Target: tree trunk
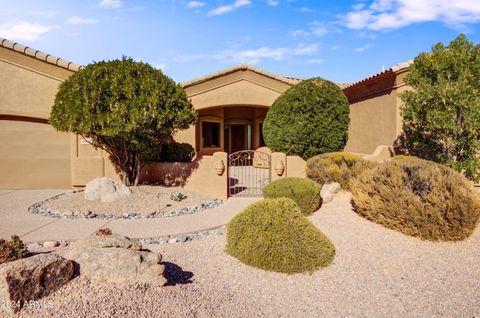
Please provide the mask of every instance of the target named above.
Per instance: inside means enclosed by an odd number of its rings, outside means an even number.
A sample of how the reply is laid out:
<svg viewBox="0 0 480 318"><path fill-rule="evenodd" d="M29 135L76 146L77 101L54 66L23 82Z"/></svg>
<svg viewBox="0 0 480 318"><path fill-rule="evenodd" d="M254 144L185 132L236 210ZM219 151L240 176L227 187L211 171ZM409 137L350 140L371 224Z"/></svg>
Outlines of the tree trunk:
<svg viewBox="0 0 480 318"><path fill-rule="evenodd" d="M141 168L142 167L140 158L137 154L135 157L136 162L135 173L134 186L138 186L140 176Z"/></svg>

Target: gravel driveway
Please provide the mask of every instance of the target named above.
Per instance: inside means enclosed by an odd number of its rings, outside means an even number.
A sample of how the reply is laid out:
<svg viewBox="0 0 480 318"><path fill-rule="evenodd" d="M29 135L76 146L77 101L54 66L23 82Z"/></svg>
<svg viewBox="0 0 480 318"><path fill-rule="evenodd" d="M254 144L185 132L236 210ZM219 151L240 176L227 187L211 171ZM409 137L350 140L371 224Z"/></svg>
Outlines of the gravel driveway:
<svg viewBox="0 0 480 318"><path fill-rule="evenodd" d="M100 286L80 277L44 301L51 302L53 309L24 310L18 317L48 316L59 317L244 317L480 317L480 232L478 228L468 240L455 243L434 243L408 237L365 220L352 212L348 195L342 194L311 217L312 221L326 234L330 237L336 247L337 254L333 264L310 275L306 274L285 275L255 269L242 264L224 252L225 237L175 244L147 246L151 249L162 253L168 269L176 278L177 285L160 288L152 288L145 286Z"/></svg>

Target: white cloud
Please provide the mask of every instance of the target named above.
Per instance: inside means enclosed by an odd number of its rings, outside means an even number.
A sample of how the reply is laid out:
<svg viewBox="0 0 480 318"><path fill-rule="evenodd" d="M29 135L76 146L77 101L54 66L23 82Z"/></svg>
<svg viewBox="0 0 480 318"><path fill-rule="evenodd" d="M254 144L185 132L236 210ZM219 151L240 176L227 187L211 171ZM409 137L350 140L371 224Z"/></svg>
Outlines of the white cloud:
<svg viewBox="0 0 480 318"><path fill-rule="evenodd" d="M231 12L237 9L238 8L251 4L251 0L235 0L232 4L218 7L210 11L209 11L208 15L220 15Z"/></svg>
<svg viewBox="0 0 480 318"><path fill-rule="evenodd" d="M361 47L355 48L355 51L360 52L362 52L366 50L372 46L372 44L368 43Z"/></svg>
<svg viewBox="0 0 480 318"><path fill-rule="evenodd" d="M267 0L267 5L270 6L277 6L279 4L279 0Z"/></svg>
<svg viewBox="0 0 480 318"><path fill-rule="evenodd" d="M295 38L299 37L308 36L310 35L310 33L304 30L298 29L300 30L295 30L290 32L290 35Z"/></svg>
<svg viewBox="0 0 480 318"><path fill-rule="evenodd" d="M84 18L76 16L72 17L71 17L64 22L67 24L73 24L77 25L84 24L96 24L100 22L96 19L90 18Z"/></svg>
<svg viewBox="0 0 480 318"><path fill-rule="evenodd" d="M51 31L59 28L59 26L53 25L44 25L30 22L22 20L12 20L0 25L0 36L12 40L16 40L23 41L21 40L29 41L33 41L38 39L42 36L46 34Z"/></svg>
<svg viewBox="0 0 480 318"><path fill-rule="evenodd" d="M301 44L294 47L283 47L277 48L263 47L256 49L243 50L239 51L229 50L224 51L216 56L216 59L232 61L238 63L245 63L256 64L265 59L276 60L283 60L290 57L301 56L306 56L314 54L318 52L319 48L318 44L303 45Z"/></svg>
<svg viewBox="0 0 480 318"><path fill-rule="evenodd" d="M120 0L102 0L98 3L98 7L105 9L118 8L122 7L122 1Z"/></svg>
<svg viewBox="0 0 480 318"><path fill-rule="evenodd" d="M324 63L324 60L322 59L311 59L306 62L309 64L316 64L316 65Z"/></svg>
<svg viewBox="0 0 480 318"><path fill-rule="evenodd" d="M128 11L133 12L139 12L143 11L148 7L144 6L131 6L133 7L129 7L128 10Z"/></svg>
<svg viewBox="0 0 480 318"><path fill-rule="evenodd" d="M313 21L315 22L310 23L311 27L308 31L300 29L296 30L290 32L290 36L294 38L303 37L307 37L312 35L320 37L323 36L328 33L328 29L325 23L317 21Z"/></svg>
<svg viewBox="0 0 480 318"><path fill-rule="evenodd" d="M58 11L28 11L28 14L31 15L36 16L40 16L46 18L51 18L55 16L60 12Z"/></svg>
<svg viewBox="0 0 480 318"><path fill-rule="evenodd" d="M306 7L301 7L300 10L300 12L307 13L312 13L317 12L316 10Z"/></svg>
<svg viewBox="0 0 480 318"><path fill-rule="evenodd" d="M204 2L196 1L191 1L187 3L186 8L188 9L197 8L205 6L205 3Z"/></svg>
<svg viewBox="0 0 480 318"><path fill-rule="evenodd" d="M344 23L348 28L355 29L368 29L373 30L394 29L406 26L415 23L436 21L455 26L464 24L480 22L480 1L476 0L374 0L368 7L358 5L354 6L354 10L347 13L344 18Z"/></svg>
<svg viewBox="0 0 480 318"><path fill-rule="evenodd" d="M327 27L326 26L323 22L315 21L312 24L312 29L311 33L317 36L321 36L325 35L328 31Z"/></svg>

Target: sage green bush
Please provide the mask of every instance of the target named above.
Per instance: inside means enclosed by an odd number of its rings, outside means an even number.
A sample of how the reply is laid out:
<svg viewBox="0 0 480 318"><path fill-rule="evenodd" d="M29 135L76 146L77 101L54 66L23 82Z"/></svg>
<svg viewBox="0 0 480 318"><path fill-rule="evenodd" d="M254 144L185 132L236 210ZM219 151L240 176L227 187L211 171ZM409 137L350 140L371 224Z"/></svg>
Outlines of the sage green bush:
<svg viewBox="0 0 480 318"><path fill-rule="evenodd" d="M245 264L266 270L285 273L311 272L319 268L329 265L333 260L335 253L335 248L328 238L315 227L302 213L293 200L285 198L267 199L254 203L232 219L227 226L227 252Z"/></svg>
<svg viewBox="0 0 480 318"><path fill-rule="evenodd" d="M284 178L272 182L261 189L265 198L279 198L284 197L292 199L298 206L304 215L309 215L320 208L321 200L320 194L321 188L318 184L308 179L302 178Z"/></svg>

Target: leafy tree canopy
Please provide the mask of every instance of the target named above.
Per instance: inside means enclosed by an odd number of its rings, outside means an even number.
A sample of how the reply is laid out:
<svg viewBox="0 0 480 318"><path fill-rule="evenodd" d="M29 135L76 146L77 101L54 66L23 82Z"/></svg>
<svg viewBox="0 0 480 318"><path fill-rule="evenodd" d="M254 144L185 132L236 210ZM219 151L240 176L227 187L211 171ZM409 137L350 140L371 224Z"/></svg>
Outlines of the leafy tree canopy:
<svg viewBox="0 0 480 318"><path fill-rule="evenodd" d="M96 62L85 67L61 84L50 115L50 122L57 130L75 133L90 139L93 145L106 151L115 165L122 171L124 182L128 184L138 183L138 176L141 166L146 163L153 157L151 153L163 142L169 139L176 130L189 128L196 121L197 115L181 86L158 70L145 63L137 62L130 58L124 57L120 60Z"/></svg>
<svg viewBox="0 0 480 318"><path fill-rule="evenodd" d="M474 44L467 39L465 35L461 34L447 46L439 43L432 47L432 51L418 55L410 69L405 81L414 89L402 94L403 105L402 112L404 133L398 140L398 150L403 153L446 164L463 173L471 180L479 180L480 159L479 155L480 147L480 46Z"/></svg>

